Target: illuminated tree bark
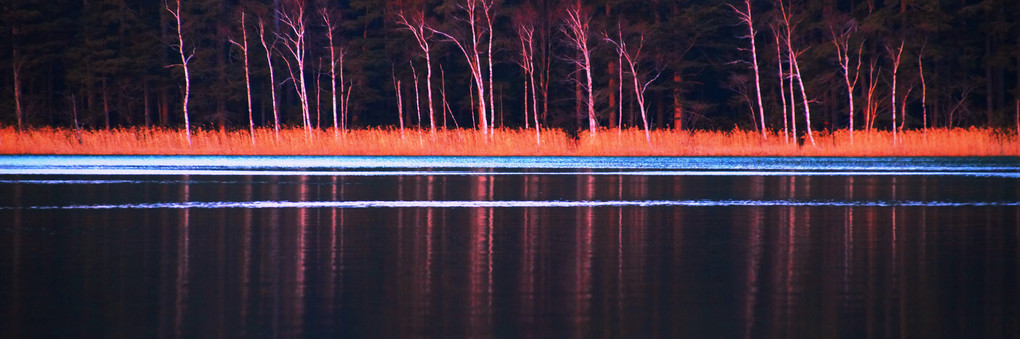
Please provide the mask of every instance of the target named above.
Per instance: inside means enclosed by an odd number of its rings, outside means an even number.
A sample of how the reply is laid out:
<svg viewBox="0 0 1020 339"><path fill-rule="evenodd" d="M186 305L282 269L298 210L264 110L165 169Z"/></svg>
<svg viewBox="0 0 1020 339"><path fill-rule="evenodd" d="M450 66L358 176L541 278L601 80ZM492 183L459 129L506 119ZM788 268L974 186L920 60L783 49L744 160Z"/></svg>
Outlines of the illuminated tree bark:
<svg viewBox="0 0 1020 339"><path fill-rule="evenodd" d="M410 20L401 12L397 14L397 23L403 26L407 30L411 32L424 55L426 63L426 86L428 109L428 116L430 120L430 132L435 133L436 127L434 113L433 93L431 84L432 78L432 74L431 57L429 39L432 33L426 26L423 9L411 14Z"/></svg>
<svg viewBox="0 0 1020 339"><path fill-rule="evenodd" d="M816 145L811 128L811 122L809 101L804 84L798 61L798 52L795 51L792 45L792 33L793 29L791 21L791 15L786 9L782 0L777 3L779 3L783 25L786 31L786 43L789 54L789 60L791 64L791 76L796 78L798 83L805 112L805 131L812 146Z"/></svg>
<svg viewBox="0 0 1020 339"><path fill-rule="evenodd" d="M637 66L640 61L641 53L643 46L644 36L640 34L638 44L634 52L629 51L623 35L619 36L619 41L614 41L607 36L606 40L615 47L626 63L632 76L634 93L638 104L647 141L649 148L652 147L650 136L650 130L646 112L644 95L649 85L657 79L660 73L657 72L653 77L641 85L639 79L640 75L637 70Z"/></svg>
<svg viewBox="0 0 1020 339"><path fill-rule="evenodd" d="M250 134L252 145L256 144L254 133L254 126L252 110L252 106L251 87L248 54L248 46L246 22L246 15L243 9L240 12L242 39L241 43L231 40L229 41L240 49L243 55L243 63L245 79L247 107L249 122Z"/></svg>
<svg viewBox="0 0 1020 339"><path fill-rule="evenodd" d="M165 3L167 11L170 12L176 21L177 42L176 47L181 59L181 66L184 72L185 82L184 92L182 102L182 111L185 123L185 133L189 148L192 144L190 133L190 123L188 111L188 104L190 93L190 76L188 67L188 63L191 57L185 54L181 22L180 10L181 0L176 0L176 7L173 9L170 8L168 3Z"/></svg>
<svg viewBox="0 0 1020 339"><path fill-rule="evenodd" d="M753 23L750 0L744 0L746 9L742 10L730 5L730 6L738 15L741 21L747 25L749 32L748 36L745 37L750 39L752 59L752 66L755 78L755 86L757 99L759 127L761 134L763 140L767 138L767 133L765 127L764 113L762 101L759 69L757 61L756 44L755 40L756 32Z"/></svg>
<svg viewBox="0 0 1020 339"><path fill-rule="evenodd" d="M898 68L900 64L904 42L901 40L901 44L895 53L887 47L887 51L892 55L894 54L893 59L892 82L890 90L891 94L890 100L891 100L891 125L893 137L893 143L897 142L897 133L896 110L896 92Z"/></svg>
<svg viewBox="0 0 1020 339"><path fill-rule="evenodd" d="M479 21L477 10L482 6L482 0L465 0L461 7L466 13L467 17L463 19L470 27L470 37L462 41L454 37L450 34L440 31L432 27L428 27L429 30L445 37L456 45L464 55L472 74L472 77L479 95L478 106L478 120L477 124L482 134L487 135L489 134L488 112L485 98L485 85L481 67L481 61L479 49L483 32L478 29Z"/></svg>
<svg viewBox="0 0 1020 339"><path fill-rule="evenodd" d="M284 45L292 59L295 61L293 65L286 59L296 91L300 101L304 128L306 133L310 135L311 131L310 109L305 74L306 42L306 32L307 20L305 17L305 5L303 0L294 1L289 11L280 10L278 13L280 17L280 22L285 25L285 33L280 34L280 38L284 41Z"/></svg>
<svg viewBox="0 0 1020 339"><path fill-rule="evenodd" d="M852 145L854 141L854 121L855 113L854 108L853 91L856 86L859 77L861 61L861 56L863 49L863 42L858 52L856 69L853 73L853 79L851 82L850 69L849 41L851 33L856 31L856 25L851 21L838 33L834 30L830 29L833 44L836 48L837 55L841 70L844 77L847 93L849 121L848 127L850 142Z"/></svg>
<svg viewBox="0 0 1020 339"><path fill-rule="evenodd" d="M272 61L272 48L266 43L264 25L262 19L259 17L258 28L260 41L265 51L265 54L268 67L267 66L270 79L270 96L273 112L275 135L276 139L279 139L280 127L276 90L275 73Z"/></svg>
<svg viewBox="0 0 1020 339"><path fill-rule="evenodd" d="M486 54L489 77L488 80L489 86L488 90L489 95L488 97L492 118L490 121L492 128L490 128L490 135L493 131L495 126L495 112L496 108L494 102L493 71L492 50L494 29L493 31L492 12L492 8L494 4L494 0L482 0L481 3L483 13L486 19L488 40L487 45L488 50Z"/></svg>
<svg viewBox="0 0 1020 339"><path fill-rule="evenodd" d="M591 72L591 49L589 46L589 27L591 16L587 9L581 5L580 1L576 1L569 6L566 11L566 20L563 30L569 44L572 47L578 52L578 57L572 60L579 70L583 71L585 76L584 88L587 95L585 102L587 110L587 115L589 127L589 132L593 135L597 133L598 125L594 109L594 97Z"/></svg>
<svg viewBox="0 0 1020 339"><path fill-rule="evenodd" d="M516 28L521 46L521 59L520 64L525 73L524 96L523 104L524 108L524 112L525 128L528 129L528 119L529 99L531 100L530 107L533 112L534 123L537 143L541 145L541 131L538 117L537 96L535 87L534 48L534 26L526 21L531 18L520 18ZM529 87L530 89L530 98L529 95Z"/></svg>
<svg viewBox="0 0 1020 339"><path fill-rule="evenodd" d="M346 112L342 112L339 117L343 119L343 122L338 122L337 76L338 66L338 62L340 67L341 92L340 93L341 99L343 99L343 71L342 67L343 63L344 53L342 49L338 53L336 45L334 41L334 31L336 27L333 17L327 8L320 8L320 15L326 27L326 35L328 44L330 63L330 68L329 72L330 76L331 110L333 122L334 135L341 128L346 131Z"/></svg>
<svg viewBox="0 0 1020 339"><path fill-rule="evenodd" d="M772 25L772 29L776 46L777 56L777 65L780 95L780 100L782 107L784 140L788 143L790 141L789 124L789 119L787 115L788 110L785 90L786 80L783 66L782 49L782 45L780 41L780 34L778 28Z"/></svg>

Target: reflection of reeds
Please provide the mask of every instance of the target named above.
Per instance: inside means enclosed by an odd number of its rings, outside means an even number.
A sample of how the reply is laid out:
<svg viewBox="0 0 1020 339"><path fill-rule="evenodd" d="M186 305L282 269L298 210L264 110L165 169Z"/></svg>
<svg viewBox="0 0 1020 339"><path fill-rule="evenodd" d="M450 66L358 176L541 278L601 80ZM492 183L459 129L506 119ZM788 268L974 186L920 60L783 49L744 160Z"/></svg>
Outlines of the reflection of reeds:
<svg viewBox="0 0 1020 339"><path fill-rule="evenodd" d="M642 130L604 130L594 136L584 132L576 140L562 131L553 130L543 131L541 146L536 142L534 132L529 130L500 129L487 137L474 130L443 130L433 133L417 130L363 129L338 134L331 131L313 131L310 135L301 129L284 129L277 137L272 129L256 130L254 146L247 131L222 132L201 130L193 133L193 146L189 148L182 132L177 130L134 128L103 131L42 128L20 132L8 127L0 129L0 154L213 154L236 155L447 155L492 156L567 155L590 156L644 156L649 155L672 156L987 156L1020 156L1020 140L1014 135L987 129L932 129L927 132L911 131L900 133L895 144L889 132L856 132L851 145L847 131L816 135L816 146L804 145L784 141L780 135L773 134L764 142L755 131L652 131L650 148Z"/></svg>

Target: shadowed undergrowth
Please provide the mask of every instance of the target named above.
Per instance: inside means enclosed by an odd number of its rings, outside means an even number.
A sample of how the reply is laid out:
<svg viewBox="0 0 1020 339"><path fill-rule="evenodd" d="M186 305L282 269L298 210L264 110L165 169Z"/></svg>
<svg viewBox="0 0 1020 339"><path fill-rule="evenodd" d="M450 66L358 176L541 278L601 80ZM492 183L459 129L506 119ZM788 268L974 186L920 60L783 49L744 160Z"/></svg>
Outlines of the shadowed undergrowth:
<svg viewBox="0 0 1020 339"><path fill-rule="evenodd" d="M225 132L201 130L193 132L191 147L182 131L171 129L129 128L125 129L76 131L72 129L40 128L21 131L9 127L0 129L0 154L64 154L269 155L443 155L484 156L840 156L1020 156L1020 142L1015 134L1008 134L989 129L934 129L899 133L895 143L891 132L855 132L852 143L847 131L815 135L816 145L799 145L773 132L765 141L755 131L652 131L650 146L642 129L604 130L595 135L583 133L576 139L559 130L542 130L540 144L533 130L499 129L487 137L474 130L441 130L434 133L423 130L364 129L341 132L330 130L315 130L309 133L296 128L282 130L278 135L271 129L256 129L254 145L248 130Z"/></svg>

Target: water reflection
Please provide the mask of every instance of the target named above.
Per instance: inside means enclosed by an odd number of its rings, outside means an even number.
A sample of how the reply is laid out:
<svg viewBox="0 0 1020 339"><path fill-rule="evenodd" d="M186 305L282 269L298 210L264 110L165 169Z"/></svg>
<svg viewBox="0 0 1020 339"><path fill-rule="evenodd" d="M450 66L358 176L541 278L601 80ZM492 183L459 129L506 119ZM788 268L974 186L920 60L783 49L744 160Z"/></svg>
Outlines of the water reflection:
<svg viewBox="0 0 1020 339"><path fill-rule="evenodd" d="M297 176L177 177L85 183L42 184L37 177L5 177L0 186L0 219L12 222L2 228L2 331L6 337L61 336L168 337L222 336L525 337L655 336L660 337L817 337L821 336L1002 337L1018 333L1020 296L1020 187L1011 178L879 176L819 176L683 177L616 175L488 175L484 172L469 176L422 175L390 177Z"/></svg>

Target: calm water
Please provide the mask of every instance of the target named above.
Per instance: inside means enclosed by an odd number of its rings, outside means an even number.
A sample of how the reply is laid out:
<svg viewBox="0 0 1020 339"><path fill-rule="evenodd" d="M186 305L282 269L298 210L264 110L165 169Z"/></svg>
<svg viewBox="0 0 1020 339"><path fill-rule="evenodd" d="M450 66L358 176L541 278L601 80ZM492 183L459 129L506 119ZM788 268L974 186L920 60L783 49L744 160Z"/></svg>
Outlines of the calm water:
<svg viewBox="0 0 1020 339"><path fill-rule="evenodd" d="M449 158L202 157L7 157L0 157L0 337L444 337L1016 337L1020 327L1020 158L917 158L893 159L805 158Z"/></svg>

